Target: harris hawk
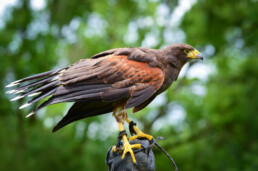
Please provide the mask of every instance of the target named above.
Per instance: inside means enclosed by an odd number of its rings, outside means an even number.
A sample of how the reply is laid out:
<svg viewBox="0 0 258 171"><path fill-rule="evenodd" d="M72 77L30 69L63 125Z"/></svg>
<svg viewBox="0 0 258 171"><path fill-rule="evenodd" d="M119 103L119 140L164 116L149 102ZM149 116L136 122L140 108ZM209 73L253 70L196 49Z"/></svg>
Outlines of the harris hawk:
<svg viewBox="0 0 258 171"><path fill-rule="evenodd" d="M145 107L158 95L166 90L177 78L182 67L189 61L193 59L204 59L196 49L189 45L185 44L174 44L161 49L152 49L140 47L138 48L120 48L108 50L95 55L88 59L83 59L65 68L49 71L24 78L13 82L6 87L20 86L6 93L19 95L11 100L13 101L28 96L35 96L29 101L20 107L21 109L39 101L46 97L50 97L27 116L28 117L34 114L41 109L49 105L64 102L75 102L67 113L53 129L54 132L72 122L88 117L95 116L112 112L118 124L120 132L120 137L124 142L122 160L129 151L134 163L136 162L132 148L141 148L141 144L136 144L130 145L129 141L138 138L145 138L152 140L153 137L142 132L136 126L128 117L126 109L133 108L133 113L139 111ZM131 125L130 133L132 131L135 135L131 136L128 141L126 133L123 126L125 121ZM116 145L112 149L116 151Z"/></svg>

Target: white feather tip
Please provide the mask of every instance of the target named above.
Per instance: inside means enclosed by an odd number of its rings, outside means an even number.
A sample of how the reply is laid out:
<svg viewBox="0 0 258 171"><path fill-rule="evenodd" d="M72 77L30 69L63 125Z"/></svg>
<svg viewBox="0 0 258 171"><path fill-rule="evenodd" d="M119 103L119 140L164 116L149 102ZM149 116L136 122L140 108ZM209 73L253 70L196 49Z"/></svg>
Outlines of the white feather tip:
<svg viewBox="0 0 258 171"><path fill-rule="evenodd" d="M11 101L14 101L22 98L25 97L20 95L18 96L14 97L16 98L11 99Z"/></svg>
<svg viewBox="0 0 258 171"><path fill-rule="evenodd" d="M15 92L15 90L10 90L5 93L10 94L11 94Z"/></svg>
<svg viewBox="0 0 258 171"><path fill-rule="evenodd" d="M19 107L19 109L22 109L32 104L30 103L25 103L25 104Z"/></svg>
<svg viewBox="0 0 258 171"><path fill-rule="evenodd" d="M26 90L18 90L15 89L8 91L5 93L12 94L16 94L24 92Z"/></svg>
<svg viewBox="0 0 258 171"><path fill-rule="evenodd" d="M6 87L12 87L19 84L20 82L20 80L16 80L18 81L15 81L7 85Z"/></svg>
<svg viewBox="0 0 258 171"><path fill-rule="evenodd" d="M30 97L35 96L41 93L42 92L36 92L38 93L33 93L27 96Z"/></svg>
<svg viewBox="0 0 258 171"><path fill-rule="evenodd" d="M25 117L27 118L33 115L34 114L36 113L32 112Z"/></svg>

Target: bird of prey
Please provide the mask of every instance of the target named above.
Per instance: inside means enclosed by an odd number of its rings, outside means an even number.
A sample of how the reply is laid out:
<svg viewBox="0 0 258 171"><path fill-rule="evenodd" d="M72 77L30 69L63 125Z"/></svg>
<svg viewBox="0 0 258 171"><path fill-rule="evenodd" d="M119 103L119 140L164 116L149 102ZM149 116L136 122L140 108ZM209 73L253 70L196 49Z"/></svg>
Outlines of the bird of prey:
<svg viewBox="0 0 258 171"><path fill-rule="evenodd" d="M27 77L13 82L6 87L20 86L6 93L19 95L11 100L16 100L28 96L33 96L35 97L19 108L21 109L39 101L46 97L50 97L27 116L28 117L34 114L41 109L49 105L64 102L75 102L67 113L58 124L54 127L53 132L54 132L74 121L93 116L95 116L112 112L118 124L120 132L119 136L124 142L122 159L128 151L134 163L136 162L132 148L141 148L140 144L129 145L129 141L138 138L145 138L152 140L153 137L142 132L137 128L135 123L128 118L127 109L133 108L133 112L137 112L145 107L158 95L163 92L175 81L176 81L180 71L184 64L193 59L204 59L196 49L189 45L183 44L174 44L161 49L151 49L142 47L136 48L120 48L108 50L97 54L88 59L83 59L65 68L50 71ZM128 141L126 133L123 126L125 121L130 124L130 130L134 135L130 137ZM118 146L114 146L112 150L116 151Z"/></svg>

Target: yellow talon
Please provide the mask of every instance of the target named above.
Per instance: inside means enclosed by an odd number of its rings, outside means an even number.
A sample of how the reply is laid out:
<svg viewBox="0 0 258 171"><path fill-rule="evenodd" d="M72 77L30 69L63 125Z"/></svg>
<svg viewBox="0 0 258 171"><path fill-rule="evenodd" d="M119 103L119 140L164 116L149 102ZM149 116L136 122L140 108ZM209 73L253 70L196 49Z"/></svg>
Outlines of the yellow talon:
<svg viewBox="0 0 258 171"><path fill-rule="evenodd" d="M133 144L131 145L128 140L126 135L123 135L122 137L124 144L122 148L120 148L124 151L123 152L122 158L123 160L127 152L130 152L133 162L134 163L136 163L136 161L133 150L131 149L133 148L137 148L141 149L141 144ZM122 123L118 123L119 128L120 132L123 131L124 131L123 125ZM115 152L119 151L116 146L113 146L112 149L113 152Z"/></svg>
<svg viewBox="0 0 258 171"><path fill-rule="evenodd" d="M150 142L153 138L153 136L146 134L145 135L142 131L141 133L137 133L136 135L129 137L129 141L131 141L138 138L145 138L149 140Z"/></svg>
<svg viewBox="0 0 258 171"><path fill-rule="evenodd" d="M129 137L129 141L131 141L138 138L145 138L149 140L150 142L153 138L153 136L146 134L141 131L134 125L133 128L136 133L136 135ZM130 124L131 120L128 118L126 118L127 123Z"/></svg>
<svg viewBox="0 0 258 171"><path fill-rule="evenodd" d="M136 161L133 150L131 149L133 148L137 148L141 149L141 144L132 144L134 145L129 144L128 140L124 141L124 147L122 147L123 151L122 159L124 159L126 153L129 152L130 152L133 162L134 163L136 163Z"/></svg>
<svg viewBox="0 0 258 171"><path fill-rule="evenodd" d="M116 147L117 146L113 146L112 148L112 152L116 153L118 151Z"/></svg>

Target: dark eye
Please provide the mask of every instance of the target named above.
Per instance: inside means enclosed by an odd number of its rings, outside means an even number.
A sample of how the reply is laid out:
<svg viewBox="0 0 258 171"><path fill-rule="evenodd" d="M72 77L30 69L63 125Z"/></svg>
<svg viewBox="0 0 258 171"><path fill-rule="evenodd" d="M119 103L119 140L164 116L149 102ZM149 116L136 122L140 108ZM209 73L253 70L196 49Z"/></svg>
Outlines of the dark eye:
<svg viewBox="0 0 258 171"><path fill-rule="evenodd" d="M190 51L188 50L184 50L186 54Z"/></svg>

